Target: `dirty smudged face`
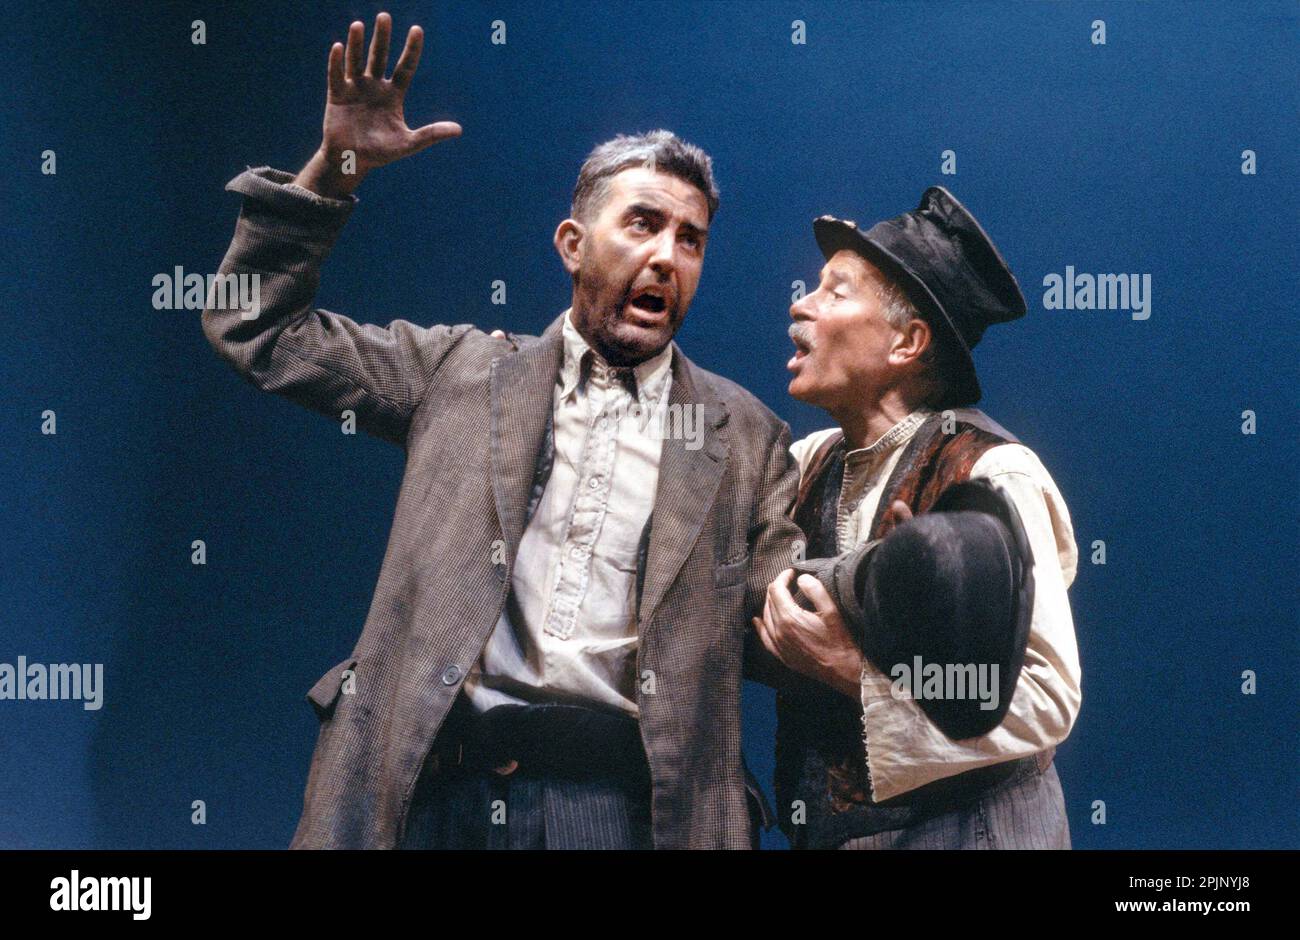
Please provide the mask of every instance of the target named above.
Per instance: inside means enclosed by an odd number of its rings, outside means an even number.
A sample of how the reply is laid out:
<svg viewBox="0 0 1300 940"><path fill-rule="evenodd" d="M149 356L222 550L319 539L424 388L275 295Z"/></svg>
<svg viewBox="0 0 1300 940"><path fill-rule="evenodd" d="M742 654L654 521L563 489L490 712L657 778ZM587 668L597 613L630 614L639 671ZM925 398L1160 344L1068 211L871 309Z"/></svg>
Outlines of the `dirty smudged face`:
<svg viewBox="0 0 1300 940"><path fill-rule="evenodd" d="M654 356L668 345L683 321L699 281L707 238L708 206L704 194L691 183L641 166L623 170L611 178L609 193L593 218L585 223L568 220L556 234L557 247L575 280L574 324L587 342L610 363L617 366L633 365ZM566 247L565 226L573 224L579 235Z"/></svg>

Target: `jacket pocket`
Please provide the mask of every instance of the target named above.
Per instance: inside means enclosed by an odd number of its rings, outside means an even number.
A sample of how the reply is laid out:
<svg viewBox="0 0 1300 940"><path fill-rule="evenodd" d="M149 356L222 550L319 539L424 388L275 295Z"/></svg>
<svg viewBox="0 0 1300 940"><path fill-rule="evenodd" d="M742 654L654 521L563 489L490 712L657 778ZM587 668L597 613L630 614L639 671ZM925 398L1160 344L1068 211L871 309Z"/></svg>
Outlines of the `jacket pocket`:
<svg viewBox="0 0 1300 940"><path fill-rule="evenodd" d="M354 668L358 661L357 657L353 656L337 664L322 676L306 694L306 698L313 707L319 720L323 721L331 717L337 705L338 699L342 692L342 684L345 672Z"/></svg>
<svg viewBox="0 0 1300 940"><path fill-rule="evenodd" d="M745 582L748 572L750 556L746 553L737 561L715 565L714 570L715 587L722 588Z"/></svg>

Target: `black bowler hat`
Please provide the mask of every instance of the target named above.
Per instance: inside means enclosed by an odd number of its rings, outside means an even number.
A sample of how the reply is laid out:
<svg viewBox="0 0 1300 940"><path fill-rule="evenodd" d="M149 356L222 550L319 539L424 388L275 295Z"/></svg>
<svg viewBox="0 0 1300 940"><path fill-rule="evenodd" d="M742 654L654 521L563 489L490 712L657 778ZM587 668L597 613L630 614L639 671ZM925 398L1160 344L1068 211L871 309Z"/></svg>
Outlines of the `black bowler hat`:
<svg viewBox="0 0 1300 940"><path fill-rule="evenodd" d="M926 190L917 209L879 223L864 232L851 221L823 215L813 222L817 243L828 260L838 251L846 248L864 256L898 284L933 330L949 387L943 407L970 405L980 400L981 392L971 352L988 325L1024 317L1027 307L1016 280L990 238L969 211L944 187L934 186Z"/></svg>
<svg viewBox="0 0 1300 940"><path fill-rule="evenodd" d="M983 478L950 485L928 511L895 527L884 539L868 543L834 558L796 562L793 570L818 577L832 598L867 659L883 673L897 679L897 666L912 667L917 659L946 671L968 666L998 667L998 704L991 710L968 692L964 697L921 698L916 704L949 738L962 739L987 734L1001 723L1009 708L1025 658L1034 602L1033 552L1018 511L1006 491ZM795 599L807 608L808 602L800 590Z"/></svg>

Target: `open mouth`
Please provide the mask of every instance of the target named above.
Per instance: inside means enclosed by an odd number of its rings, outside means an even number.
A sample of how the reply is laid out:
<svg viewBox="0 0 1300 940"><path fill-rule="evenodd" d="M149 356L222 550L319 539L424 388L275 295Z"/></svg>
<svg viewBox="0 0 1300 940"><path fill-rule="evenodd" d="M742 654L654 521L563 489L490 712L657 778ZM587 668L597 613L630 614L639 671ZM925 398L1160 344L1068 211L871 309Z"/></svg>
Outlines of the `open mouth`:
<svg viewBox="0 0 1300 940"><path fill-rule="evenodd" d="M787 368L792 369L805 358L809 355L812 350L812 345L804 337L797 324L792 326L789 332L790 337L795 347L795 353L788 363Z"/></svg>
<svg viewBox="0 0 1300 940"><path fill-rule="evenodd" d="M633 293L629 301L629 306L638 311L657 317L665 312L667 308L666 298L655 288L643 288Z"/></svg>
<svg viewBox="0 0 1300 940"><path fill-rule="evenodd" d="M812 351L812 343L805 335L801 324L796 324L789 329L789 335L796 349L796 356L800 358L808 354Z"/></svg>

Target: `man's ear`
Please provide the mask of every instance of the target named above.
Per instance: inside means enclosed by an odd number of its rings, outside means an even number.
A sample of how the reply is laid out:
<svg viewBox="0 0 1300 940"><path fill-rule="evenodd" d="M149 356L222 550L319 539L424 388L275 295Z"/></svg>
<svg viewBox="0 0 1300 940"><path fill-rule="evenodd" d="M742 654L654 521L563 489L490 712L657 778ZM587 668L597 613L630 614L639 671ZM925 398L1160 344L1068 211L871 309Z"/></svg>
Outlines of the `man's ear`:
<svg viewBox="0 0 1300 940"><path fill-rule="evenodd" d="M584 225L569 217L559 224L553 236L553 243L566 269L571 276L576 274L580 266L585 235Z"/></svg>
<svg viewBox="0 0 1300 940"><path fill-rule="evenodd" d="M933 338L929 323L919 318L912 318L900 331L890 352L890 358L894 365L901 366L919 359L931 345Z"/></svg>

